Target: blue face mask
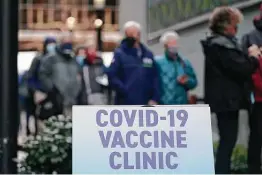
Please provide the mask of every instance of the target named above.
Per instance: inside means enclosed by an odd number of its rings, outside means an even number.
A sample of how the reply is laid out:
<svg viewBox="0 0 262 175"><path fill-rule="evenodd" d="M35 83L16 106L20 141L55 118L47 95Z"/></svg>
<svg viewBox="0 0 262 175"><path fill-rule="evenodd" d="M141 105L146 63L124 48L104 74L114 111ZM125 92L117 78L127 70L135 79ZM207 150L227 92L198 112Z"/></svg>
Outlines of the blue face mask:
<svg viewBox="0 0 262 175"><path fill-rule="evenodd" d="M85 57L83 56L76 56L76 60L78 63L78 64L82 66L84 63L84 61Z"/></svg>
<svg viewBox="0 0 262 175"><path fill-rule="evenodd" d="M71 55L73 52L73 47L72 43L65 43L61 44L61 48L60 46L62 52L67 55Z"/></svg>
<svg viewBox="0 0 262 175"><path fill-rule="evenodd" d="M179 52L178 51L177 47L168 47L167 50L169 54L175 55Z"/></svg>
<svg viewBox="0 0 262 175"><path fill-rule="evenodd" d="M56 44L52 43L51 43L47 45L46 48L47 52L50 53L55 53Z"/></svg>

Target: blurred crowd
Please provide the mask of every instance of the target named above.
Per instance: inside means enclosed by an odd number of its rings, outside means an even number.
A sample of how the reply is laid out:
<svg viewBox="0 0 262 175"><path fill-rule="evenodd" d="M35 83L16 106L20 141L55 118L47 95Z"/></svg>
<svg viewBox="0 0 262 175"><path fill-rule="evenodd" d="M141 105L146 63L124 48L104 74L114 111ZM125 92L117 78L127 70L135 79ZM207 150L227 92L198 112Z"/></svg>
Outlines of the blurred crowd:
<svg viewBox="0 0 262 175"><path fill-rule="evenodd" d="M184 45L179 45L179 35L173 31L164 33L160 39L164 50L163 54L157 56L144 44L140 40L141 25L134 21L129 21L123 27L126 35L115 51L110 67L105 67L102 59L97 52L95 45L85 45L74 48L70 37L67 33L57 40L57 38L47 37L43 44L43 50L35 57L29 70L19 78L20 86L19 90L21 106L27 113L27 120L32 115L38 120L45 120L52 116L60 114L72 116L72 105L173 105L196 104L196 98L190 94L190 90L195 89L198 83L195 71L189 60L182 55L178 49ZM254 18L254 29L243 36L241 42L235 37L243 17L242 13L237 9L229 7L219 7L214 10L209 22L210 33L201 42L205 59L205 103L210 105L211 110L217 117L220 140L217 153L215 169L217 174L230 174L230 159L237 140L238 130L238 114L240 109L245 109L249 111L250 134L248 154L248 163L249 173L261 174L262 118L262 19L262 14ZM99 84L98 78L106 75L109 85ZM114 100L111 104L112 93ZM26 131L30 134L29 126Z"/></svg>

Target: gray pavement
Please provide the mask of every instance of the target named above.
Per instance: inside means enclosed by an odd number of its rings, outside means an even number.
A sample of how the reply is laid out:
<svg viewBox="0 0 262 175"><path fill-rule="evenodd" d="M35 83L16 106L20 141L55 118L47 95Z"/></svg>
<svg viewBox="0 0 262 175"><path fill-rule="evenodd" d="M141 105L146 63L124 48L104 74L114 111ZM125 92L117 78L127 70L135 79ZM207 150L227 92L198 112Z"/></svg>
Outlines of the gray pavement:
<svg viewBox="0 0 262 175"><path fill-rule="evenodd" d="M204 65L204 59L200 43L200 40L205 38L205 36L208 31L208 24L203 24L198 26L197 26L179 33L181 37L179 43L181 52L185 57L189 59L196 70L199 82L199 86L193 93L197 94L198 96L203 97L203 93ZM241 37L243 34L248 32L254 28L252 23L253 17L259 13L258 9L250 9L244 11L244 20L239 27L239 32L238 37ZM240 111L239 132L239 136L238 143L241 144L247 145L247 140L249 132L247 121L247 111ZM216 125L216 119L214 115L212 117L213 140L218 140L218 133ZM155 54L161 54L163 51L163 47L159 44L154 45L150 47Z"/></svg>

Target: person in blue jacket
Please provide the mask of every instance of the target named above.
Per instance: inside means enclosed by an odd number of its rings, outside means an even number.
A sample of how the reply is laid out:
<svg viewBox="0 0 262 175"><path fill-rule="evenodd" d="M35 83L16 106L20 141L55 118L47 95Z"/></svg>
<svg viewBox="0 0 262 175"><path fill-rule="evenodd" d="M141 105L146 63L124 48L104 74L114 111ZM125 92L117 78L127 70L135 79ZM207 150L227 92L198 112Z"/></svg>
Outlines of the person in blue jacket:
<svg viewBox="0 0 262 175"><path fill-rule="evenodd" d="M160 41L164 46L165 51L164 54L155 58L160 75L161 97L160 103L164 105L177 105L188 104L188 91L196 87L197 85L197 78L194 70L190 62L182 57L178 52L177 42L179 38L178 34L175 32L165 32L160 39Z"/></svg>
<svg viewBox="0 0 262 175"><path fill-rule="evenodd" d="M129 21L124 25L125 37L122 41L119 47L115 49L114 54L111 65L107 71L108 78L110 87L116 92L115 105L154 105L158 104L160 99L159 88L159 82L158 73L154 59L153 53L144 45L140 41L141 25L134 21Z"/></svg>

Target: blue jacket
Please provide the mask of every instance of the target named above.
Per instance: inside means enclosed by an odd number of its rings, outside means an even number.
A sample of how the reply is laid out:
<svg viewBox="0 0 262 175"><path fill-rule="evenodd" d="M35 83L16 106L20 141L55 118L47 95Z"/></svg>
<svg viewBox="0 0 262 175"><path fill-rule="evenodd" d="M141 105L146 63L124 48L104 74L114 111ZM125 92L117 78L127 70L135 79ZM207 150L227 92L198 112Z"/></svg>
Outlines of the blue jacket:
<svg viewBox="0 0 262 175"><path fill-rule="evenodd" d="M26 95L25 94L20 92L20 89L22 89L22 87L24 92L25 88L27 88L25 82L26 84L25 79L25 77L27 72L24 72L18 75L19 94L19 99L22 105L23 103L24 105L24 101L26 97Z"/></svg>
<svg viewBox="0 0 262 175"><path fill-rule="evenodd" d="M158 74L155 62L153 56L152 52L147 49L144 45L140 44L140 50L135 48L128 48L124 39L121 43L120 47L116 48L112 62L107 72L108 77L109 81L109 85L116 91L115 105L144 105L148 104L149 100L153 100L159 102L160 98L159 91L159 81Z"/></svg>
<svg viewBox="0 0 262 175"><path fill-rule="evenodd" d="M184 59L183 59L179 54L177 59L175 60L171 60L169 59L164 55L156 57L156 61L160 76L161 96L161 104L166 105L172 105L187 104L188 102L188 91L196 87L197 85L197 79L194 70L191 65L189 61ZM181 76L185 74L188 76L188 80L185 85L183 85L179 84L177 80L179 76Z"/></svg>

